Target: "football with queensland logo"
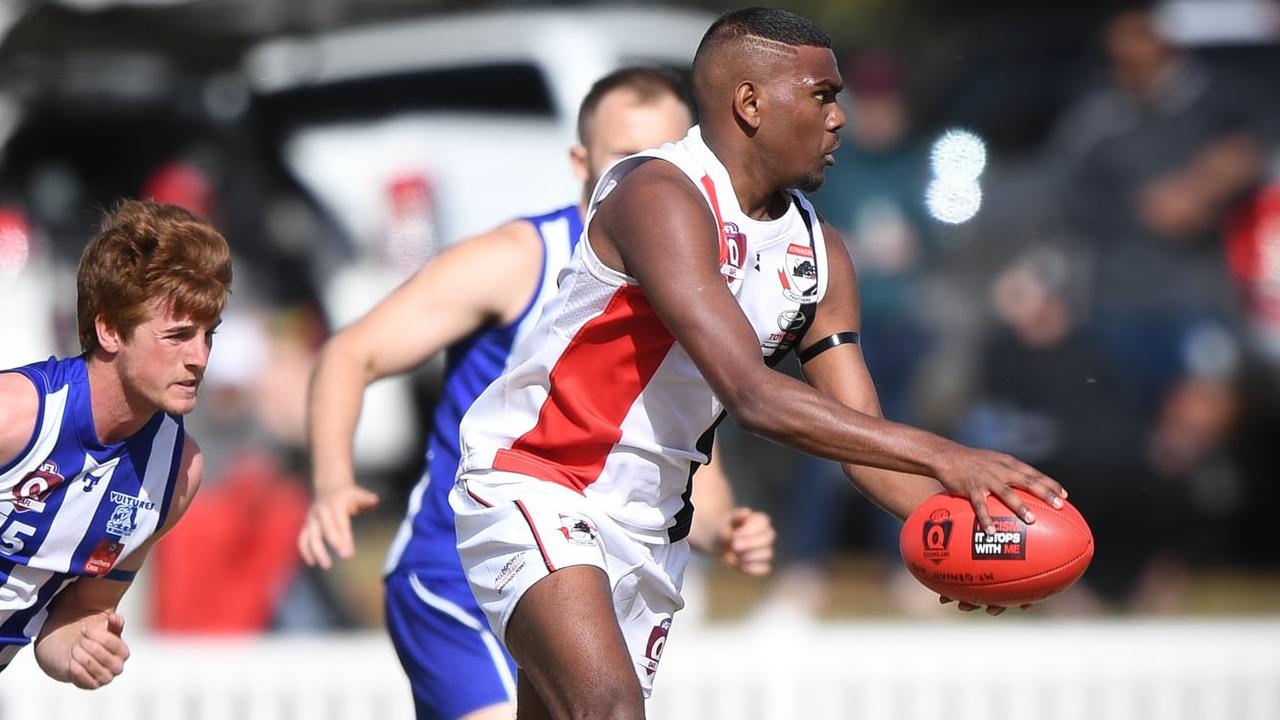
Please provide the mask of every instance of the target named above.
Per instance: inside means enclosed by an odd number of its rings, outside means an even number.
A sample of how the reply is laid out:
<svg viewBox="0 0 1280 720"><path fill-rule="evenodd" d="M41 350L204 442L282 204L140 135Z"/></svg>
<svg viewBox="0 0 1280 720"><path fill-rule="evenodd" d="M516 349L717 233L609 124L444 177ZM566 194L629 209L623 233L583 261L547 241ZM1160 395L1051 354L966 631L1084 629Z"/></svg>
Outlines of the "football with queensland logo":
<svg viewBox="0 0 1280 720"><path fill-rule="evenodd" d="M932 511L923 526L922 538L924 558L937 565L946 559L950 557L950 545L953 523L951 519L949 510L943 508Z"/></svg>
<svg viewBox="0 0 1280 720"><path fill-rule="evenodd" d="M905 566L919 582L940 595L977 605L1013 606L1037 602L1065 589L1082 577L1094 554L1093 537L1086 521L1068 502L1059 510L1027 492L1015 490L1020 500L1034 512L1037 521L1029 525L1011 513L996 496L987 497L987 508L992 520L992 533L979 526L969 499L942 493L931 497L914 510L904 524L900 537L900 550Z"/></svg>

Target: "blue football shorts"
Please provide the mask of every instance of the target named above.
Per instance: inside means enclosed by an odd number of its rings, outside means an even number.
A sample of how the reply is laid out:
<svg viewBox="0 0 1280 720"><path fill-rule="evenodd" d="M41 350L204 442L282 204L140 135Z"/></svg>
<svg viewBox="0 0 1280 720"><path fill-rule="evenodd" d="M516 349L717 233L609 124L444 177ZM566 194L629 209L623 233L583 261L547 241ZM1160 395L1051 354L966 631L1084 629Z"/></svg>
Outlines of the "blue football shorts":
<svg viewBox="0 0 1280 720"><path fill-rule="evenodd" d="M385 605L388 630L399 659L410 681L418 720L453 720L480 709L503 702L515 702L516 666L490 628L474 599L464 576L449 578L417 574L410 570L398 570L385 577Z"/></svg>

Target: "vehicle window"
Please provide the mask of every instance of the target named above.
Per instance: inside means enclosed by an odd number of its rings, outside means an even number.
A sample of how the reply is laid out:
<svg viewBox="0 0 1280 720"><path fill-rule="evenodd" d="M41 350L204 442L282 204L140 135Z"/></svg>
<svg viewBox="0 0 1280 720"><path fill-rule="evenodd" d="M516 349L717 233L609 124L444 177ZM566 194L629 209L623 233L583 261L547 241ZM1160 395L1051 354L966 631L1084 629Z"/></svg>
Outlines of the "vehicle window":
<svg viewBox="0 0 1280 720"><path fill-rule="evenodd" d="M261 99L263 110L282 124L291 125L295 122L306 124L377 118L407 112L439 110L526 115L553 116L554 108L545 79L537 67L527 64L492 64L403 73L300 88L272 94Z"/></svg>

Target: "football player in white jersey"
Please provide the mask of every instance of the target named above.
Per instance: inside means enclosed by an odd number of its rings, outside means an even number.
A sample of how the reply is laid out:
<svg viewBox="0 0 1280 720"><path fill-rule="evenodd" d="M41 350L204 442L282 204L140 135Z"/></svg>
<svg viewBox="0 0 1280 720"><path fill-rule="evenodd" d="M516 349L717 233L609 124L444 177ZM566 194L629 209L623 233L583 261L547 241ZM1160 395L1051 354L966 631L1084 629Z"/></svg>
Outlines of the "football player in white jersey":
<svg viewBox="0 0 1280 720"><path fill-rule="evenodd" d="M571 163L584 188L581 202L541 216L511 221L495 230L461 242L442 253L359 321L337 333L324 346L310 385L309 425L315 499L298 541L305 562L327 568L332 565L331 551L344 558L355 552L350 518L374 506L378 498L355 483L351 444L366 385L382 377L414 369L440 350L449 349L444 389L429 442L428 467L412 496L407 518L389 553L385 583L388 628L413 691L419 718L511 718L515 669L487 629L458 562L452 513L446 500L457 470L457 422L477 394L504 370L511 344L537 319L542 303L555 293L555 278L580 235L580 214L597 179L612 162L630 154L680 138L693 123L680 78L654 68L630 67L612 73L596 82L581 105L578 124L581 144L570 149ZM714 467L699 472L692 502L698 507L691 536L697 546L750 576L770 571L775 534L767 514L733 506L728 484Z"/></svg>
<svg viewBox="0 0 1280 720"><path fill-rule="evenodd" d="M231 288L231 259L226 240L208 224L177 207L128 200L105 218L101 232L85 249L77 275L77 321L83 355L40 362L0 372L0 670L9 663L20 648L34 640L36 661L50 677L88 689L102 687L121 673L130 652L122 636L125 620L115 609L151 546L181 518L200 484L203 463L198 445L183 429L181 417L193 409L212 346L212 336Z"/></svg>
<svg viewBox="0 0 1280 720"><path fill-rule="evenodd" d="M677 536L661 537L678 525L680 465L702 460L699 438L721 407L745 430L804 452L838 461L858 489L900 519L930 495L945 490L971 499L984 528L992 523L984 499L993 493L1029 524L1035 519L1011 489L1020 487L1058 506L1065 493L1057 483L1008 455L968 448L929 433L881 419L875 389L858 349L859 295L851 261L837 232L819 221L800 192L818 188L845 119L835 100L842 82L827 34L800 16L773 9L749 8L722 15L705 34L693 65L694 94L701 122L682 142L618 164L603 178L590 204L586 233L534 335L515 349L520 362L482 394L462 422L462 470L451 499L456 512L459 548L473 591L519 666L519 718L640 718L679 596L684 551ZM766 364L780 343L794 342L808 383L796 381Z"/></svg>

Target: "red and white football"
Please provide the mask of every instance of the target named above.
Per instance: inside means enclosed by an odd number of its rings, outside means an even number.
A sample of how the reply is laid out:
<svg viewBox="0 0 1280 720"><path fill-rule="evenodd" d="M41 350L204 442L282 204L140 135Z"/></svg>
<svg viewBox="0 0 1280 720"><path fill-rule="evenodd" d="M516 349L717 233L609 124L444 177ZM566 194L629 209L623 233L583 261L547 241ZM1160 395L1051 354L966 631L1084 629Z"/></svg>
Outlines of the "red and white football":
<svg viewBox="0 0 1280 720"><path fill-rule="evenodd" d="M1095 552L1092 533L1080 513L1067 502L1060 511L1028 492L1016 490L1024 504L1035 514L1035 523L1026 525L994 495L987 498L987 505L995 525L995 534L986 534L978 525L969 499L942 493L928 498L907 518L900 535L900 553L907 568L918 581L940 595L978 605L1016 606L1040 601L1070 586L1083 575Z"/></svg>

